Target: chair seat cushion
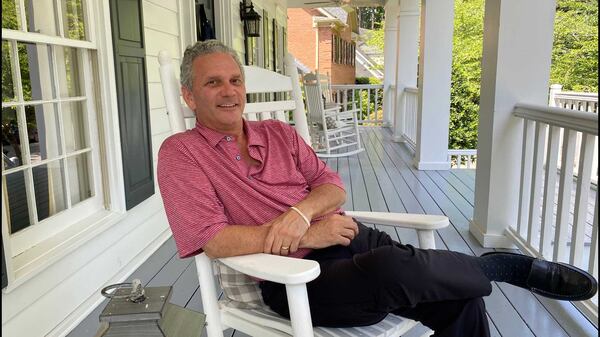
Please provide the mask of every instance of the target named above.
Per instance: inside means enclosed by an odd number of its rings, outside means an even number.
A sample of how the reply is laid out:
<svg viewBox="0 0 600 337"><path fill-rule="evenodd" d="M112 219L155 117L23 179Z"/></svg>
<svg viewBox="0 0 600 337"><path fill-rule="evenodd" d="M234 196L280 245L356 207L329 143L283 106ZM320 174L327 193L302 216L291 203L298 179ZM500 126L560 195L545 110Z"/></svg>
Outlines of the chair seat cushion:
<svg viewBox="0 0 600 337"><path fill-rule="evenodd" d="M213 266L214 274L217 275L218 279L229 306L231 307L244 308L252 308L263 307L264 303L262 299L262 295L258 281L225 265L217 260L213 260Z"/></svg>
<svg viewBox="0 0 600 337"><path fill-rule="evenodd" d="M347 328L338 328L314 327L314 336L327 337L339 336L350 337L366 336L373 337L395 337L400 336L416 325L418 322L391 314L389 314L385 319L376 324L368 326ZM274 312L265 306L261 308L244 309L232 307L222 301L220 301L224 315L232 315L250 322L280 331L291 336L292 332L290 321Z"/></svg>

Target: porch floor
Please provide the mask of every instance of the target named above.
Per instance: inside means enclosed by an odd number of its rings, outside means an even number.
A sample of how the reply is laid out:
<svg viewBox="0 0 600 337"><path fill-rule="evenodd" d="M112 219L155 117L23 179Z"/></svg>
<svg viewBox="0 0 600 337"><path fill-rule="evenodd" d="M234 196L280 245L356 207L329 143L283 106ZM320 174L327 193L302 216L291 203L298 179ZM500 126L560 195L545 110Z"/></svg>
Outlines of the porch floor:
<svg viewBox="0 0 600 337"><path fill-rule="evenodd" d="M327 160L327 164L339 173L345 183L348 196L344 209L437 214L443 214L449 217L452 226L437 232L436 241L438 249L448 249L472 255L479 255L492 249L484 249L469 232L468 219L472 218L475 180L475 170L419 171L412 166L412 154L404 145L392 142L390 130L381 128L362 128L361 133L366 151L354 156ZM549 300L508 284L494 283L492 294L485 299L492 336L514 337L541 336L596 336L599 330L581 314L571 303ZM202 307L195 265L191 258L181 260L177 256L175 244L171 237L143 264L128 279L140 278L146 287L172 285L173 289L172 303L202 312ZM106 305L107 301L99 306L70 333L67 337L89 337L95 335L99 327L99 315ZM388 226L375 225L403 242L416 244L417 240L413 230L398 230ZM241 332L229 331L226 336L247 336ZM405 336L412 337L421 336L422 328Z"/></svg>

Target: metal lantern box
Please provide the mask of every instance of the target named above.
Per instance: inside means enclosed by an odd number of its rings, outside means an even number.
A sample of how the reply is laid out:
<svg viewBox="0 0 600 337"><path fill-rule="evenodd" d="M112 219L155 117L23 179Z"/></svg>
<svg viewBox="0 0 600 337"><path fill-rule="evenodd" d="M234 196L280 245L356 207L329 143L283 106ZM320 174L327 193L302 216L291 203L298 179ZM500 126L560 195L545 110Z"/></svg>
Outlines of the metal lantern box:
<svg viewBox="0 0 600 337"><path fill-rule="evenodd" d="M169 303L173 288L169 286L161 287L151 287L143 289L137 279L132 283L124 283L110 286L103 289L102 294L111 299L99 317L101 325L96 337L118 337L134 336L155 337L200 337L205 323L205 316L201 313ZM119 287L111 294L107 294L105 289ZM130 285L128 289L121 286Z"/></svg>

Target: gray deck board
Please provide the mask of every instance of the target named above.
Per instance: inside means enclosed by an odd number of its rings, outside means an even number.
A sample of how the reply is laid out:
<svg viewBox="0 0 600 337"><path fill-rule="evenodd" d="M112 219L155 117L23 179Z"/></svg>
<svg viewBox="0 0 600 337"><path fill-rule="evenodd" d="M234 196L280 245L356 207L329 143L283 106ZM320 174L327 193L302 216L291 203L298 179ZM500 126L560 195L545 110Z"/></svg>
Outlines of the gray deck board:
<svg viewBox="0 0 600 337"><path fill-rule="evenodd" d="M348 163L350 174L350 182L346 182L346 186L350 183L352 191L351 197L352 195L353 209L351 210L360 211L370 211L371 209L363 176L358 158L355 156L349 156L348 159Z"/></svg>
<svg viewBox="0 0 600 337"><path fill-rule="evenodd" d="M354 156L326 159L328 166L339 174L346 186L347 200L344 206L346 210L382 211L436 214L443 214L449 217L451 226L436 233L436 244L438 249L449 249L476 256L491 249L483 249L468 231L469 220L472 216L474 199L475 169L440 171L417 171L412 164L412 154L404 145L391 142L389 130L377 128L362 128L361 133L365 151ZM572 304L545 299L516 287L500 283L493 283L493 293L485 299L491 332L493 337L536 336L540 337L553 336L595 336L598 331ZM146 286L156 286L173 285L172 303L202 312L202 306L194 259L178 259L174 242L172 238L167 241L127 279L140 278ZM72 337L92 337L98 329L98 316L108 301L98 307L67 336ZM396 239L409 244L418 245L415 232L382 225L365 224L384 231ZM248 337L243 333L229 329L224 335L230 337ZM416 331L409 333L406 337L420 336L425 330L421 325ZM202 336L207 336L204 329Z"/></svg>
<svg viewBox="0 0 600 337"><path fill-rule="evenodd" d="M419 191L421 196L426 194L431 196L428 198L422 198L423 201L428 203L430 210L426 211L427 214L442 214L447 215L453 225L438 231L449 249L471 255L475 254L478 255L488 250L483 249L472 235L468 232L468 220L453 203L452 199L448 198L443 192L428 175L425 171L418 171L410 163L410 153L403 151L402 145L398 146L397 144L383 142L383 146L391 156L398 155L394 160L394 164L398 167L405 178L413 182L412 186ZM382 135L381 130L376 129L367 131L373 133L377 136L370 141L382 141L382 139L390 138L389 135ZM429 200L434 200L432 205ZM469 245L463 243L467 241Z"/></svg>
<svg viewBox="0 0 600 337"><path fill-rule="evenodd" d="M371 211L382 212L387 212L389 211L380 185L379 184L376 177L371 164L366 153L364 151L360 153L359 152L358 156L360 167L363 177L365 185ZM356 197L360 198L363 196L358 196Z"/></svg>
<svg viewBox="0 0 600 337"><path fill-rule="evenodd" d="M343 205L344 209L354 210L352 192L352 187L350 173L349 163L347 158L338 158L338 166L337 171L342 180L346 182L350 182L345 185L346 193L347 196L345 204Z"/></svg>

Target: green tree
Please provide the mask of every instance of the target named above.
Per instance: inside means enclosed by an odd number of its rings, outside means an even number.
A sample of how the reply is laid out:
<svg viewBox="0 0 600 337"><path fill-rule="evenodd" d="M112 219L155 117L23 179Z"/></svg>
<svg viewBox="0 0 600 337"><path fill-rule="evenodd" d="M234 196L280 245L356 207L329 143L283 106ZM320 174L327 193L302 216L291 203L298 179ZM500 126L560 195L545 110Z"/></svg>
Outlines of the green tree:
<svg viewBox="0 0 600 337"><path fill-rule="evenodd" d="M484 5L484 0L456 0L453 46L452 79L449 136L449 148L454 149L477 148L477 130L480 92ZM550 83L563 84L563 90L598 92L598 0L558 0L555 21ZM376 46L383 50L383 30L373 30L367 37L366 44Z"/></svg>
<svg viewBox="0 0 600 337"><path fill-rule="evenodd" d="M383 21L385 12L383 7L358 7L358 14L359 24L360 28L371 29L377 29L383 27Z"/></svg>
<svg viewBox="0 0 600 337"><path fill-rule="evenodd" d="M563 90L591 92L598 92L598 0L558 0L555 19L554 42L552 57L551 83L563 84Z"/></svg>
<svg viewBox="0 0 600 337"><path fill-rule="evenodd" d="M483 15L484 9L483 0L455 0L454 32L453 37L453 54L451 82L452 80L451 93L449 131L449 149L473 149L477 147L477 132L480 90L482 48L483 40Z"/></svg>

